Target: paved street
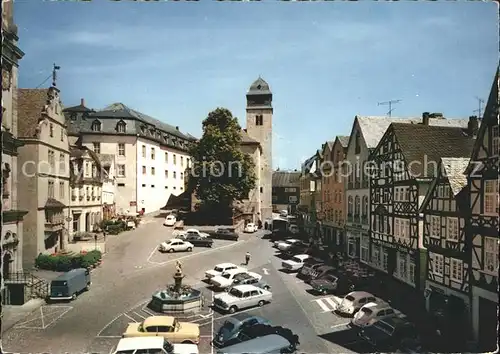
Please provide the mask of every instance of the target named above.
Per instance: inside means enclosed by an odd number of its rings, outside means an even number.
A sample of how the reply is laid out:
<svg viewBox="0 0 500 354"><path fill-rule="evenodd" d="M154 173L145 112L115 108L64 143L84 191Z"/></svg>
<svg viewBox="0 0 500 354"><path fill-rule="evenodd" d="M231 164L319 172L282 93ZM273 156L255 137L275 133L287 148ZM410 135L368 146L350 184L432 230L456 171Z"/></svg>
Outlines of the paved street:
<svg viewBox="0 0 500 354"><path fill-rule="evenodd" d="M108 353L115 347L128 322L138 322L155 313L146 306L153 292L172 282L176 259L180 259L186 276L184 282L202 289L206 298L211 300L212 294L205 284L200 282L206 270L221 262L231 262L239 264L243 261L245 252L250 251L252 256L249 268L262 275L272 288L273 302L261 308L251 309L247 312L267 318L274 324L288 327L299 335L301 344L300 351L306 353L347 352L348 350L337 345L338 339L331 339L331 332L343 331L348 320L338 317L332 313L337 300L333 297L319 297L307 292L308 285L298 281L294 274L287 274L280 271L281 260L274 256L274 250L269 242L260 238L261 234L245 235L237 242L216 240L213 249L197 248L191 253L161 254L155 249L158 243L170 237L171 229L162 226L162 219L157 219L133 231L109 239L109 248L102 267L93 273L93 284L90 292L82 294L75 302L44 306L3 334L4 350L17 352L80 353ZM200 352L209 354L213 331L217 329L229 315L211 311L204 311L188 320L200 324L202 333Z"/></svg>

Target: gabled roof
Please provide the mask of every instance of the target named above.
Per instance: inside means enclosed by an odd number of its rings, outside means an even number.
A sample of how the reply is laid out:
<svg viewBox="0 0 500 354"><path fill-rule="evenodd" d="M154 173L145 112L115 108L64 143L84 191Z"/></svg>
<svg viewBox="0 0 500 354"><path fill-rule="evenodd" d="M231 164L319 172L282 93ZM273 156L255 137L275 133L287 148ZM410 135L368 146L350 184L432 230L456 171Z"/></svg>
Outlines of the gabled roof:
<svg viewBox="0 0 500 354"><path fill-rule="evenodd" d="M313 155L304 162L301 167L301 174L308 174L313 165L316 159L316 155Z"/></svg>
<svg viewBox="0 0 500 354"><path fill-rule="evenodd" d="M277 171L274 171L272 175L272 187L294 187L299 186L300 172Z"/></svg>
<svg viewBox="0 0 500 354"><path fill-rule="evenodd" d="M18 89L18 132L18 137L30 138L35 137L38 123L41 118L42 112L44 107L47 103L49 89Z"/></svg>
<svg viewBox="0 0 500 354"><path fill-rule="evenodd" d="M368 149L375 149L388 127L393 123L401 123L418 125L422 123L422 117L412 117L402 118L392 117L392 118L376 116L356 116L350 136L348 145L351 143L352 135L356 122L358 122L360 129L360 133L364 139ZM446 126L467 128L468 119L431 118L429 120L429 125L434 126Z"/></svg>
<svg viewBox="0 0 500 354"><path fill-rule="evenodd" d="M341 144L342 147L346 148L348 146L349 140L350 137L348 136L337 136L336 138L338 139L340 144Z"/></svg>
<svg viewBox="0 0 500 354"><path fill-rule="evenodd" d="M441 126L434 126L418 124L392 123L387 132L393 131L396 137L396 140L403 153L406 163L410 165L411 171L408 171L411 175L417 178L435 177L435 166L437 166L442 156L451 157L469 157L474 144L474 138L466 133L465 129L457 127Z"/></svg>
<svg viewBox="0 0 500 354"><path fill-rule="evenodd" d="M79 105L65 108L63 111L64 112L85 112L92 112L93 110L87 107L83 104L81 104Z"/></svg>

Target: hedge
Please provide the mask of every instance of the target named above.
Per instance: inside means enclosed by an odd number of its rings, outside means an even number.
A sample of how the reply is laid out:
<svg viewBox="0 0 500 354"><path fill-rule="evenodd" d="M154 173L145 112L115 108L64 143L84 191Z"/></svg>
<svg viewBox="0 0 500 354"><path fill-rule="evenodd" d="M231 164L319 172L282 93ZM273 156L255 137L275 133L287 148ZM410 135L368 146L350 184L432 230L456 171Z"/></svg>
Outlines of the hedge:
<svg viewBox="0 0 500 354"><path fill-rule="evenodd" d="M65 272L72 269L81 268L87 268L91 267L95 265L101 260L102 256L101 251L97 250L93 250L86 253L82 253L75 256L71 256L59 254L54 255L40 254L35 260L35 264L37 268L47 270L57 271L61 271Z"/></svg>
<svg viewBox="0 0 500 354"><path fill-rule="evenodd" d="M122 220L104 220L101 224L101 229L106 231L108 234L115 235L119 234L121 232L126 230L126 222Z"/></svg>

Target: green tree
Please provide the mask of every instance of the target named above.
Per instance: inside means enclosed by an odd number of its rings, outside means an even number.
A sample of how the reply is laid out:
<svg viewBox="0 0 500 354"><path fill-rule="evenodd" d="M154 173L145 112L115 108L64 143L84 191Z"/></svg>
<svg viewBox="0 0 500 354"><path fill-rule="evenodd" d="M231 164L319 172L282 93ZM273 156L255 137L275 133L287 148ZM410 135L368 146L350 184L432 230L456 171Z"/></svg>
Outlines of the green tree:
<svg viewBox="0 0 500 354"><path fill-rule="evenodd" d="M202 124L203 128L203 137L191 147L190 152L193 162L190 173L188 187L191 192L195 192L196 196L202 201L202 205L215 212L223 213L229 211L232 206L233 201L247 199L249 192L256 186L256 179L253 160L250 156L240 150L241 136L241 128L237 120L227 108L218 108L208 114Z"/></svg>

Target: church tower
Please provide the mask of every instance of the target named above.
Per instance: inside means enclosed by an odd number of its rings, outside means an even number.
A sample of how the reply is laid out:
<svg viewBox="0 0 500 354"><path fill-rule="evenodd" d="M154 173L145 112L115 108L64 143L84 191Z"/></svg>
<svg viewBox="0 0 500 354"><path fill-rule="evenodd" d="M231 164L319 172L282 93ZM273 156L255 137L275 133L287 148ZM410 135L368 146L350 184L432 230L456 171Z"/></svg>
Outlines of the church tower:
<svg viewBox="0 0 500 354"><path fill-rule="evenodd" d="M246 113L246 122L247 132L249 136L260 143L262 150L260 158L260 184L259 188L260 196L261 215L258 217L263 221L268 218L272 218L272 120L273 116L272 97L272 93L267 82L260 77L250 86L246 96L247 100Z"/></svg>

